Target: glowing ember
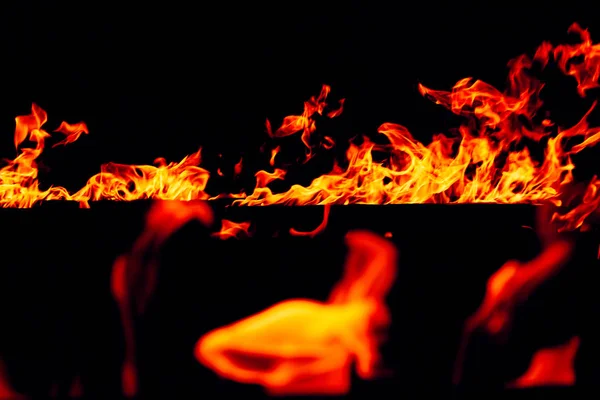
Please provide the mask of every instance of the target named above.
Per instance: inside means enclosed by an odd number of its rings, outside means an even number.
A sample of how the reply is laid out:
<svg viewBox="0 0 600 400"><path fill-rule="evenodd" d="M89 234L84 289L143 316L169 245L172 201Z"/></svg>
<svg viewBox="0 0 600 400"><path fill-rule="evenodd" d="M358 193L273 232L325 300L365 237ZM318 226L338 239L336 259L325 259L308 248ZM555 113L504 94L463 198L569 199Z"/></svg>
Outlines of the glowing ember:
<svg viewBox="0 0 600 400"><path fill-rule="evenodd" d="M259 384L272 394L284 395L295 394L343 394L350 391L350 367L355 360L358 375L364 379L375 378L380 361L377 331L389 324L389 315L384 301L396 275L397 251L390 242L372 233L358 231L349 233L346 238L349 250L344 277L334 289L327 303L299 299L284 301L260 313L230 325L208 333L198 341L195 354L199 361L223 377L243 383Z"/></svg>

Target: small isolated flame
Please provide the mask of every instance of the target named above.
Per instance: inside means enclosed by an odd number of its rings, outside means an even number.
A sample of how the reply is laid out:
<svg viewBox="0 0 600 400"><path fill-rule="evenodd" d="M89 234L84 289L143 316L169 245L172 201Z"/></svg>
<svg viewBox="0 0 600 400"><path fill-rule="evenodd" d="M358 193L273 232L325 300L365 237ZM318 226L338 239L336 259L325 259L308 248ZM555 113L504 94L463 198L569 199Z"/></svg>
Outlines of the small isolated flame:
<svg viewBox="0 0 600 400"><path fill-rule="evenodd" d="M574 367L576 354L580 344L580 337L574 337L567 342L557 347L542 349L536 352L532 358L530 366L524 374L508 385L509 387L516 388L547 386L571 386L575 384L576 376Z"/></svg>
<svg viewBox="0 0 600 400"><path fill-rule="evenodd" d="M252 223L248 222L237 223L229 220L223 219L222 224L220 231L212 234L213 237L217 237L223 239L235 238L246 237L250 236L249 230Z"/></svg>
<svg viewBox="0 0 600 400"><path fill-rule="evenodd" d="M397 250L390 242L370 232L355 231L348 234L346 238L349 249L344 276L332 292L329 301L325 303L301 299L285 301L255 315L205 334L197 343L195 353L198 360L221 376L238 382L262 385L270 394L283 395L314 394L344 394L349 392L351 365L355 362L358 375L364 379L376 377L380 363L378 331L389 324L389 315L385 302L385 298L395 278L397 265Z"/></svg>
<svg viewBox="0 0 600 400"><path fill-rule="evenodd" d="M314 229L311 231L306 232L297 230L293 228L290 228L289 233L294 236L301 236L314 237L322 232L326 229L328 223L330 210L330 206L328 203L324 208L324 213L322 222Z"/></svg>
<svg viewBox="0 0 600 400"><path fill-rule="evenodd" d="M589 126L587 119L595 103L577 124L569 128L558 127L550 118L539 118L542 102L539 95L545 85L535 77L534 65L543 69L552 64L576 80L578 95L585 96L597 86L600 73L600 45L592 43L589 32L575 23L568 31L580 36L580 43L555 46L547 42L542 43L531 57L523 54L510 62L507 88L501 91L482 81L469 78L462 79L449 91L434 90L419 84L421 94L465 119L453 135L435 135L432 142L426 145L416 141L404 126L392 123L382 124L378 131L387 144L377 144L368 137L351 141L344 160L339 161L331 172L314 179L309 186L294 185L285 192L275 193L268 187L272 181L285 179L287 169L276 166L281 147L277 146L270 151L269 161L274 171L257 171L255 191L248 195L243 192L209 196L205 191L210 173L200 166L200 150L177 163L168 163L163 159L156 159L156 166L107 164L78 191L72 193L61 187L39 188L36 163L50 134L42 129L48 115L34 103L31 115L16 117L15 144L20 154L0 170L0 204L4 207L30 207L42 200L74 200L87 207L90 200L131 200L142 199L187 200L233 198L237 205L372 204L427 203L538 203L549 201L560 206L562 189L573 180L571 156L600 141L600 128ZM306 161L317 155L319 149L328 149L335 145L331 137L316 135L319 118L335 118L343 112L344 99L332 108L326 101L331 87L323 85L321 92L304 103L303 114L285 117L280 127L274 131L268 119L265 127L269 136L279 138L299 133L306 150ZM598 208L600 181L595 178L577 203L566 212L553 216L566 230L582 227L587 216ZM72 124L63 122L58 129L66 137L54 145L71 143L89 131L84 123ZM542 146L545 150L543 159L538 160L531 156L529 146ZM242 171L241 159L234 167L234 177ZM26 139L34 143L34 148L22 147Z"/></svg>

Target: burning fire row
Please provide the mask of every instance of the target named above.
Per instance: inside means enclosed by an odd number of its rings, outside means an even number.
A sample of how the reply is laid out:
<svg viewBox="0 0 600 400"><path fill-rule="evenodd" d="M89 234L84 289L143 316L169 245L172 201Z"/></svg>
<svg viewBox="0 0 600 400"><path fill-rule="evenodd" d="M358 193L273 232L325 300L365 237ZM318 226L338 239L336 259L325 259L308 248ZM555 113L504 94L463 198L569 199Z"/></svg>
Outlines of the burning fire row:
<svg viewBox="0 0 600 400"><path fill-rule="evenodd" d="M0 170L0 202L2 206L26 208L45 200L73 200L86 207L94 200L134 200L138 199L195 200L230 198L238 205L385 204L418 203L537 203L551 201L559 205L562 189L573 180L571 156L596 143L600 137L600 128L589 126L587 119L596 102L577 124L569 128L558 127L550 118L540 118L542 103L539 95L545 85L535 77L534 71L553 65L576 80L579 96L586 96L590 90L597 87L600 73L600 45L592 43L589 32L575 23L568 31L580 36L579 44L554 45L544 42L532 56L522 55L509 62L508 84L503 92L482 81L466 78L458 82L451 91L434 90L419 84L419 93L463 118L464 122L453 135L438 134L428 146L416 141L404 126L385 122L377 131L388 143L377 144L367 136L350 142L345 159L338 162L331 172L315 179L307 186L294 185L282 193L275 193L268 187L272 181L285 179L286 169L277 165L279 147L272 149L270 160L273 170L256 172L256 188L249 194L242 193L209 195L205 191L210 173L199 166L201 161L200 151L191 154L178 163L157 159L154 166L107 163L79 191L71 192L60 186L40 187L36 162L44 150L46 141L51 135L44 129L47 113L34 103L30 115L17 117L14 142L19 155ZM331 89L324 84L320 94L305 101L303 114L285 117L280 127L274 131L268 119L266 125L268 135L275 138L299 134L306 149L305 162L336 145L331 137L315 135L318 119L338 117L343 111L344 99L332 107L326 102ZM598 206L597 188L600 184L594 177L581 201L567 213L554 216L571 229L581 226L585 217ZM89 132L85 122L71 124L64 122L54 131L65 136L53 146L70 144ZM543 160L533 159L529 146L542 146L545 150ZM234 167L238 174L242 167L241 161ZM33 147L24 147L27 142L33 143Z"/></svg>

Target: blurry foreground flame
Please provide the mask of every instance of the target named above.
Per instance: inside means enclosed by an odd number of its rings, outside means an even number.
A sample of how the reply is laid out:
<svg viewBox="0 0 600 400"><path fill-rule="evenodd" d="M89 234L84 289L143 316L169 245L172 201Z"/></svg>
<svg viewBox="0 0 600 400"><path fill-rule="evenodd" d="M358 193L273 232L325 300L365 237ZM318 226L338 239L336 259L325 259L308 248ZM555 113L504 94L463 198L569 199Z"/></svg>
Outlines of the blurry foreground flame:
<svg viewBox="0 0 600 400"><path fill-rule="evenodd" d="M137 394L138 388L136 363L134 317L142 314L151 296L155 290L158 270L158 258L160 249L168 238L190 221L196 220L208 227L213 224L213 211L206 202L192 202L160 201L152 204L146 216L146 221L143 233L139 236L129 253L121 255L115 260L112 273L112 292L120 310L125 339L125 357L122 372L123 393L127 396L133 396Z"/></svg>
<svg viewBox="0 0 600 400"><path fill-rule="evenodd" d="M0 399L13 399L17 400L26 398L22 395L18 394L13 388L10 382L6 373L6 369L3 361L0 358Z"/></svg>
<svg viewBox="0 0 600 400"><path fill-rule="evenodd" d="M574 367L575 357L580 344L580 337L574 337L566 343L556 347L543 349L536 352L532 358L530 366L524 374L508 385L508 387L517 388L544 386L571 386L575 384L576 378Z"/></svg>
<svg viewBox="0 0 600 400"><path fill-rule="evenodd" d="M557 232L557 228L547 216L552 213L552 208L547 206L537 208L537 221L535 230L542 244L542 249L536 257L526 262L521 262L514 260L509 260L488 279L486 293L480 306L470 318L465 322L463 334L455 364L453 380L454 384L459 384L461 379L464 360L471 335L478 329L482 329L490 335L497 335L507 331L510 326L516 306L527 299L530 294L539 286L553 276L568 263L573 254L575 246L573 239L569 236L565 236ZM562 367L545 365L546 369L553 371ZM545 357L546 362L560 359Z"/></svg>
<svg viewBox="0 0 600 400"><path fill-rule="evenodd" d="M390 242L370 232L356 231L347 234L346 238L349 251L343 278L332 291L328 303L300 299L284 301L260 313L206 334L196 344L195 355L199 361L222 377L243 383L261 385L271 394L281 395L302 394L344 394L350 391L350 372L354 361L359 377L368 379L376 377L381 363L378 347L381 340L379 331L390 323L390 318L385 302L385 298L395 278L397 266L397 250Z"/></svg>

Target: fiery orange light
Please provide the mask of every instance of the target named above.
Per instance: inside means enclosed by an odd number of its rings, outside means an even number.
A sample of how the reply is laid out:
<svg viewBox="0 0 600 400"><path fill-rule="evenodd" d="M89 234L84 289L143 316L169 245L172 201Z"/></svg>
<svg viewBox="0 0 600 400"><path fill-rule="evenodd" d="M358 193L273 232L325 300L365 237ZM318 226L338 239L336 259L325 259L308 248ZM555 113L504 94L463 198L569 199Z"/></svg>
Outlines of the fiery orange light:
<svg viewBox="0 0 600 400"><path fill-rule="evenodd" d="M111 280L112 293L119 307L125 340L125 357L122 368L122 376L123 394L128 397L135 396L138 391L138 384L135 345L134 316L142 314L155 288L158 271L158 257L161 247L169 237L190 221L196 220L208 227L212 225L214 221L212 209L204 202L187 202L162 201L153 203L146 216L146 222L142 234L138 237L129 253L118 256L113 265Z"/></svg>
<svg viewBox="0 0 600 400"><path fill-rule="evenodd" d="M289 233L294 236L303 236L314 237L324 231L327 226L329 218L330 209L330 205L325 205L324 210L324 214L322 222L313 230L307 232L299 231L293 228L290 228Z"/></svg>
<svg viewBox="0 0 600 400"><path fill-rule="evenodd" d="M395 278L397 265L397 250L390 242L370 232L356 231L346 235L349 252L345 267L344 277L333 290L327 303L301 299L284 301L248 318L208 333L198 340L195 352L197 359L222 377L241 382L261 385L271 394L283 395L302 394L344 394L350 390L350 369L354 361L359 376L367 380L376 376L380 363L378 331L387 326L390 318L385 303L385 298Z"/></svg>
<svg viewBox="0 0 600 400"><path fill-rule="evenodd" d="M251 222L246 222L238 223L224 219L223 218L222 225L220 231L212 234L213 237L217 237L223 239L233 238L246 237L250 236L249 230L251 225Z"/></svg>
<svg viewBox="0 0 600 400"><path fill-rule="evenodd" d="M387 139L388 144L376 144L366 136L362 142L351 142L344 161L338 163L331 172L315 179L307 186L294 185L284 193L273 193L268 183L286 178L286 170L276 166L278 146L271 151L270 162L275 170L256 172L256 187L251 194L239 193L210 195L205 192L210 173L200 166L200 152L193 153L177 164L158 159L155 166L110 164L102 165L100 173L90 178L84 187L73 193L61 187L39 188L36 163L50 134L42 129L47 117L42 109L33 104L31 115L16 118L15 142L20 154L0 170L0 204L4 207L30 207L42 200L74 200L87 207L90 200L123 200L148 199L183 200L233 198L236 205L259 205L282 204L297 205L320 204L477 203L539 203L550 201L557 203L564 186L572 181L572 155L600 141L600 128L587 124L588 112L574 127L561 128L548 118L537 118L542 105L539 94L545 85L530 72L535 63L544 68L553 60L560 70L576 80L579 94L583 96L598 85L600 45L592 43L589 32L575 24L568 30L579 35L581 43L555 46L546 42L539 46L532 57L522 55L510 61L507 89L501 91L484 82L467 78L460 80L451 91L434 90L419 84L419 93L466 119L455 136L436 135L428 145L417 142L405 127L390 123L382 124L378 133ZM267 132L273 139L300 133L310 159L318 148L330 148L334 144L330 137L318 138L315 134L319 117L335 118L343 112L344 99L333 109L326 101L331 89L325 84L320 93L305 102L302 114L285 117L281 126L274 131L267 120ZM554 215L554 220L562 223L564 229L578 229L599 206L598 179L593 179L583 197L566 212ZM88 131L84 123L73 124L63 123L58 130L67 136L59 144L71 143ZM526 141L532 141L545 148L545 157L538 161L531 156ZM21 148L26 139L34 143L34 148ZM242 160L234 168L234 176L241 172Z"/></svg>
<svg viewBox="0 0 600 400"><path fill-rule="evenodd" d="M571 386L575 384L576 376L574 368L575 357L580 344L580 337L574 337L567 342L559 346L552 348L547 348L537 351L532 358L530 366L524 374L507 386L514 388L519 388L545 386Z"/></svg>

